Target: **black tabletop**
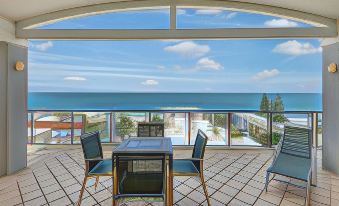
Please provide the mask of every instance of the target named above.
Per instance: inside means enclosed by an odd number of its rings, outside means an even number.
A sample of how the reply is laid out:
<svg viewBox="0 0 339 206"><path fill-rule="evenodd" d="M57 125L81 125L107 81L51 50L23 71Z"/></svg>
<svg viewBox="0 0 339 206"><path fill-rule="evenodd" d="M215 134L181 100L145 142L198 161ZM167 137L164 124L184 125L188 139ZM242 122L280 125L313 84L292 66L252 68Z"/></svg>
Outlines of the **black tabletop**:
<svg viewBox="0 0 339 206"><path fill-rule="evenodd" d="M113 155L125 154L132 155L150 155L154 154L167 155L171 155L173 154L172 143L170 138L166 138L160 137L162 138L152 137L140 137L136 138L131 138L122 142L119 146L114 149L113 150Z"/></svg>

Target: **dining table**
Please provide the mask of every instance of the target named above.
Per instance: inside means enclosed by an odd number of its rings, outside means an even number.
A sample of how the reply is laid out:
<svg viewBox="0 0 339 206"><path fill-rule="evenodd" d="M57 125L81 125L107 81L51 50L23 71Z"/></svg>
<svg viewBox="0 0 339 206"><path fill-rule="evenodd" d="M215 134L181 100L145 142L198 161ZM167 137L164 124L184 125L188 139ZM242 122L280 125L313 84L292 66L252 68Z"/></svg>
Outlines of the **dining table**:
<svg viewBox="0 0 339 206"><path fill-rule="evenodd" d="M168 206L173 205L173 151L171 139L162 137L138 137L134 138L130 138L124 141L112 151L113 187L113 206L117 205L117 200L126 197L135 197L139 196L146 197L160 197L164 200L164 205ZM140 194L138 191L133 193L123 194L121 187L121 182L123 178L120 171L123 165L121 162L125 161L129 161L130 164L126 164L126 170L132 170L129 168L133 168L133 172L137 174L141 172L147 174L148 170L154 171L155 164L150 164L153 161L157 160L161 163L157 166L161 167L161 181L162 190L161 194ZM133 182L139 181L143 186L141 187L147 187L146 180L137 179ZM149 164L145 164L149 160Z"/></svg>

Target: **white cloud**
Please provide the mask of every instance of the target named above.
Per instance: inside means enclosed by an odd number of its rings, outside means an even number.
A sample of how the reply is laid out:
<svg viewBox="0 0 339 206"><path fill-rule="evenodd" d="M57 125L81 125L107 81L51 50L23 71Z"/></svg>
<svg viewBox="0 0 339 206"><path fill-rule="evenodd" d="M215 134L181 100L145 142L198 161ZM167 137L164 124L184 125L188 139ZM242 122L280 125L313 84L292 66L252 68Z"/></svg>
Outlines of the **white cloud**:
<svg viewBox="0 0 339 206"><path fill-rule="evenodd" d="M315 47L311 44L307 42L308 43L302 43L295 40L291 40L277 45L276 46L273 50L273 52L278 53L290 55L295 56L311 54L322 52L322 48L320 47L317 48Z"/></svg>
<svg viewBox="0 0 339 206"><path fill-rule="evenodd" d="M64 77L64 80L71 81L86 81L87 79L83 77L75 76L71 76L67 77Z"/></svg>
<svg viewBox="0 0 339 206"><path fill-rule="evenodd" d="M166 68L166 67L162 65L158 65L157 68L157 69L161 70L165 70Z"/></svg>
<svg viewBox="0 0 339 206"><path fill-rule="evenodd" d="M162 40L159 41L163 42L170 43L176 43L181 42L184 40L172 39L166 39Z"/></svg>
<svg viewBox="0 0 339 206"><path fill-rule="evenodd" d="M276 76L280 74L279 70L275 69L271 69L273 70L266 70L256 73L252 78L252 79L257 81L271 78Z"/></svg>
<svg viewBox="0 0 339 206"><path fill-rule="evenodd" d="M39 44L32 44L32 47L36 49L41 51L45 51L54 46L52 41L46 41L48 42L44 42Z"/></svg>
<svg viewBox="0 0 339 206"><path fill-rule="evenodd" d="M177 9L176 12L177 15L185 15L186 14L186 10L184 9Z"/></svg>
<svg viewBox="0 0 339 206"><path fill-rule="evenodd" d="M197 10L196 10L195 14L200 15L217 15L222 13L223 11L224 10L216 9L199 9Z"/></svg>
<svg viewBox="0 0 339 206"><path fill-rule="evenodd" d="M148 79L148 80L141 82L141 84L149 86L157 85L160 83L157 81L152 79Z"/></svg>
<svg viewBox="0 0 339 206"><path fill-rule="evenodd" d="M264 23L265 26L270 27L297 27L298 25L298 23L293 21L291 21L287 19L271 19L273 20L269 20Z"/></svg>
<svg viewBox="0 0 339 206"><path fill-rule="evenodd" d="M207 57L206 57L199 59L197 63L196 68L200 70L219 70L223 69L223 66L219 63Z"/></svg>
<svg viewBox="0 0 339 206"><path fill-rule="evenodd" d="M232 13L228 13L225 17L226 20L233 19L231 18L237 17L235 16L239 13L235 12L230 12Z"/></svg>
<svg viewBox="0 0 339 206"><path fill-rule="evenodd" d="M164 50L168 52L173 52L185 57L190 57L194 58L203 56L209 52L210 51L210 47L207 45L203 45L197 44L191 41L184 41L186 42L182 42L175 45L165 47Z"/></svg>

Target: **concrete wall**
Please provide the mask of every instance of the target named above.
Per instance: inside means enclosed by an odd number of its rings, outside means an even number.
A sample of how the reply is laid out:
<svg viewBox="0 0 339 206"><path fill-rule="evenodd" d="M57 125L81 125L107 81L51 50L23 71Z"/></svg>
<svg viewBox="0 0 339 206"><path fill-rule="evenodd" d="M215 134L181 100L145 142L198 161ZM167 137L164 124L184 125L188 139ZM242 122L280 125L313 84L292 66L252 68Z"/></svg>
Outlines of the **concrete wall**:
<svg viewBox="0 0 339 206"><path fill-rule="evenodd" d="M339 70L335 73L329 73L327 69L328 65L332 63L335 63L339 65L339 43L335 43L327 46L323 46L323 75L322 79L323 85L323 147L322 152L323 166L324 168L336 173L339 174Z"/></svg>
<svg viewBox="0 0 339 206"><path fill-rule="evenodd" d="M0 42L0 175L10 174L25 167L27 163L27 148L26 144L27 138L27 47L20 46L5 42ZM26 66L25 70L20 72L15 70L15 64L18 60L22 61Z"/></svg>

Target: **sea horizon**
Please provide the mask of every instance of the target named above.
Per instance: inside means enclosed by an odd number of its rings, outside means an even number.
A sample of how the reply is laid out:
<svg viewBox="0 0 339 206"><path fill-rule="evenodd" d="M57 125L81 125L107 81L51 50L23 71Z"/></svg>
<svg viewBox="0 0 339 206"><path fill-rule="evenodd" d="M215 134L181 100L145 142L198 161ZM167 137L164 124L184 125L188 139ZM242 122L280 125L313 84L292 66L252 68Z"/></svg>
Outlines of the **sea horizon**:
<svg viewBox="0 0 339 206"><path fill-rule="evenodd" d="M152 110L159 111L232 111L230 110L258 111L263 93L211 93L203 92L199 93L195 92L145 92L28 92L28 110L71 110L84 111L88 110L129 111L148 111ZM273 102L276 95L281 95L285 107L285 111L322 111L322 97L321 93L280 93L265 93Z"/></svg>

